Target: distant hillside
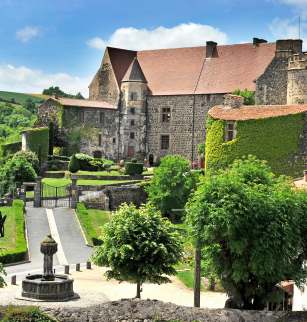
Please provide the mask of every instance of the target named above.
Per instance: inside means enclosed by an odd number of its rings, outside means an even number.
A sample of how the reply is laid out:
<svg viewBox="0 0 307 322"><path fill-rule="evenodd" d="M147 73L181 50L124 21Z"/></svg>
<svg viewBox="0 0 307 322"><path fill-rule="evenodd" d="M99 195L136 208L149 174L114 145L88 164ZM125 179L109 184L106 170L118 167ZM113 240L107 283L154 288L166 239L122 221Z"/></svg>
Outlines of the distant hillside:
<svg viewBox="0 0 307 322"><path fill-rule="evenodd" d="M49 96L40 94L27 94L12 92L0 91L0 102L7 101L11 102L12 97L16 103L21 105L25 103L28 98L29 100L29 98L36 103L36 105L41 103L41 102L46 100Z"/></svg>

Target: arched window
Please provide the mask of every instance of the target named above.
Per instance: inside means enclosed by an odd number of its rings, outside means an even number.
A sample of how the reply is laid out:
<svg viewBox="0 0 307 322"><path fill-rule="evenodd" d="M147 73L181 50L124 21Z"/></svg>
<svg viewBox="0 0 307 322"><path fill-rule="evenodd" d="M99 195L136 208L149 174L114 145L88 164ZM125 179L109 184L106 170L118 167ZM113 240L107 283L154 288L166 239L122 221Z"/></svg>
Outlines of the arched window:
<svg viewBox="0 0 307 322"><path fill-rule="evenodd" d="M94 158L102 158L102 152L100 151L95 151L94 154Z"/></svg>

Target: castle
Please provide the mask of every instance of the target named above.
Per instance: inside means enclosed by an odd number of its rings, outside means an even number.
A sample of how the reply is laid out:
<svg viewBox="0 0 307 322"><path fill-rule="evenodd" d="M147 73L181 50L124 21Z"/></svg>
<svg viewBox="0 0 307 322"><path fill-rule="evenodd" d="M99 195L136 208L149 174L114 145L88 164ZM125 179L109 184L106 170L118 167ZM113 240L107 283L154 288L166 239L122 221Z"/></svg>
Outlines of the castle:
<svg viewBox="0 0 307 322"><path fill-rule="evenodd" d="M68 133L74 133L69 140L80 140L79 148L80 152L100 157L116 160L122 157L144 156L150 163L169 154L181 155L203 167L205 158L196 154L198 145L206 140L206 118L209 110L215 106L223 103L224 95L230 93L236 88L255 90L256 103L265 105L304 104L306 99L306 82L305 55L302 51L302 40L279 40L275 43L268 43L262 39L254 38L253 43L221 46L209 40L204 47L197 47L139 51L133 51L108 47L106 48L101 65L89 87L89 100L77 100L54 97L49 99L38 108L38 126L46 125L46 120L52 118L57 121L57 126ZM292 60L288 64L289 56Z"/></svg>

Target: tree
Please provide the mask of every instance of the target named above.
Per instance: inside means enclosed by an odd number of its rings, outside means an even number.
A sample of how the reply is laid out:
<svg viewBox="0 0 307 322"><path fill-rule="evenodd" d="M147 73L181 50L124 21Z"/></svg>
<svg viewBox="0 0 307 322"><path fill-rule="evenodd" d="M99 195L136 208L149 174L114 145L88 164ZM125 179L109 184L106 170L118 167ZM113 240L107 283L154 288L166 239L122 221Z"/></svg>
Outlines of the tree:
<svg viewBox="0 0 307 322"><path fill-rule="evenodd" d="M79 164L77 159L75 155L75 154L71 156L68 166L68 170L72 173L74 173L78 172L79 168Z"/></svg>
<svg viewBox="0 0 307 322"><path fill-rule="evenodd" d="M267 302L274 302L274 296L271 292L274 285L284 280L293 280L299 285L305 282L307 277L307 268L302 266L307 257L307 195L306 191L294 189L292 182L284 177L275 178L264 162L250 156L246 159L236 160L227 170L221 170L216 174L208 174L201 180L197 190L187 204L187 214L188 231L197 250L202 248L203 258L213 274L219 277L229 297L226 303L226 307L246 309L263 309Z"/></svg>
<svg viewBox="0 0 307 322"><path fill-rule="evenodd" d="M51 121L49 123L49 151L49 155L53 155L54 139L54 123L55 122Z"/></svg>
<svg viewBox="0 0 307 322"><path fill-rule="evenodd" d="M232 92L233 95L238 95L244 97L244 105L255 105L255 91L248 91L246 87L244 90L244 92L241 92L240 89L237 89Z"/></svg>
<svg viewBox="0 0 307 322"><path fill-rule="evenodd" d="M37 109L35 105L35 101L34 103L31 99L27 99L27 101L23 104L23 108L27 109L28 110L32 113L34 114L37 113ZM31 102L28 101L31 100Z"/></svg>
<svg viewBox="0 0 307 322"><path fill-rule="evenodd" d="M1 288L7 285L3 277L0 275L0 288ZM0 274L3 274L5 276L7 276L7 274L3 267L2 263L0 263ZM3 255L5 250L6 250L5 248L0 246L0 256L2 256Z"/></svg>
<svg viewBox="0 0 307 322"><path fill-rule="evenodd" d="M191 190L196 188L196 184L199 179L199 173L194 171L192 172L189 166L190 162L183 157L173 155L169 155L161 159L161 165L157 168L154 169L154 176L146 190L149 195L149 201L151 201L156 208L163 213L161 214L170 213L172 209L180 209L184 207L191 193Z"/></svg>
<svg viewBox="0 0 307 322"><path fill-rule="evenodd" d="M76 99L85 99L81 93L82 92L78 92L75 96Z"/></svg>
<svg viewBox="0 0 307 322"><path fill-rule="evenodd" d="M14 158L20 157L20 156L26 159L31 165L35 171L36 175L39 172L40 166L38 157L34 152L26 150L27 151L21 150L14 154Z"/></svg>
<svg viewBox="0 0 307 322"><path fill-rule="evenodd" d="M178 263L181 259L183 251L182 244L179 234L175 228L169 221L162 218L160 213L149 203L138 209L132 204L128 206L125 202L118 211L110 217L110 222L104 225L102 229L102 234L99 238L103 241L102 245L94 247L95 251L91 257L92 262L99 266L106 266L112 268L104 274L108 280L113 278L117 279L128 280L137 284L137 298L140 298L141 286L146 281L159 284L171 281L164 274L169 276L177 274L173 266Z"/></svg>

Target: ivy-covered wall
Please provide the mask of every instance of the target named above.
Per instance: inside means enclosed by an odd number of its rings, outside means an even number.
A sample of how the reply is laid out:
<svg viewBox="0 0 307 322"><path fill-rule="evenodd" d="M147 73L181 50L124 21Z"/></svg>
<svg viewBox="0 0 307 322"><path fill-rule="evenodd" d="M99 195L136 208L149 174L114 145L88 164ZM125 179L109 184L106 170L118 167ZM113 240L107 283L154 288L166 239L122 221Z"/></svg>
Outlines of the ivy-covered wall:
<svg viewBox="0 0 307 322"><path fill-rule="evenodd" d="M9 153L13 154L21 150L22 146L22 142L21 141L12 143L1 144L0 148L2 152L2 155L5 156Z"/></svg>
<svg viewBox="0 0 307 322"><path fill-rule="evenodd" d="M29 133L29 146L31 150L37 154L37 152L39 144L41 145L41 152L42 160L47 160L47 158L49 147L49 128L45 128L41 129L37 128L39 129L32 129Z"/></svg>
<svg viewBox="0 0 307 322"><path fill-rule="evenodd" d="M305 154L307 133L306 124L306 113L301 113L275 117L242 121L236 121L236 127L237 133L236 138L232 141L225 143L225 121L220 119L213 119L209 114L207 121L206 149L205 153L206 161L206 170L215 170L226 167L233 162L235 158L249 155L253 155L262 160L266 160L271 168L272 172L278 176L283 174L295 178L302 177L305 163Z"/></svg>

